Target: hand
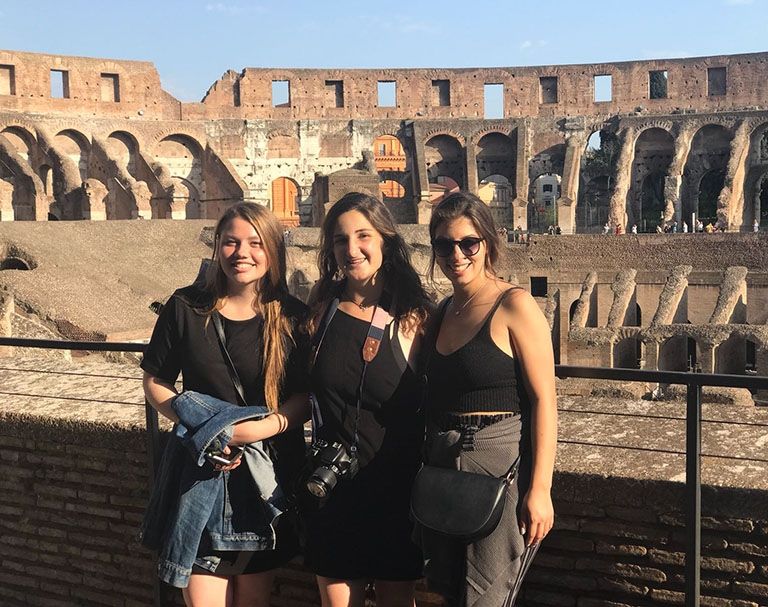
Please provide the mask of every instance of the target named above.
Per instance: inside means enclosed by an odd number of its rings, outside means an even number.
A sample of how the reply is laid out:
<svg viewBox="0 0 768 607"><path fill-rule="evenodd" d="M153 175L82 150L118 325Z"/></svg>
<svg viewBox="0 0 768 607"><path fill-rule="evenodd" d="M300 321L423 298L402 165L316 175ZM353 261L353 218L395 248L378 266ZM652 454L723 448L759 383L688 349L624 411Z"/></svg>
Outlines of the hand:
<svg viewBox="0 0 768 607"><path fill-rule="evenodd" d="M217 463L214 464L214 470L221 472L225 472L233 470L238 467L241 463L242 459L242 452L241 455L235 459L232 463L226 465ZM232 451L228 445L222 450L223 456L228 456Z"/></svg>
<svg viewBox="0 0 768 607"><path fill-rule="evenodd" d="M548 533L552 529L554 522L554 510L549 490L530 488L526 494L522 503L520 516L521 532L525 537L525 544L529 546L539 543Z"/></svg>

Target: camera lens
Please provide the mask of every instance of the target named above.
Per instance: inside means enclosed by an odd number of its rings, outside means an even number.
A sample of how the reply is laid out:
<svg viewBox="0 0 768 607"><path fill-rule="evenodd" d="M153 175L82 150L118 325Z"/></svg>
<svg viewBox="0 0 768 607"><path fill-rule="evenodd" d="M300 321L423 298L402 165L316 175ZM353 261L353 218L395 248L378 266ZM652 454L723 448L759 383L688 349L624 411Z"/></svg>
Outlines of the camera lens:
<svg viewBox="0 0 768 607"><path fill-rule="evenodd" d="M310 494L317 498L322 499L326 498L330 492L335 486L337 482L337 476L333 471L325 467L318 467L307 481L307 488Z"/></svg>

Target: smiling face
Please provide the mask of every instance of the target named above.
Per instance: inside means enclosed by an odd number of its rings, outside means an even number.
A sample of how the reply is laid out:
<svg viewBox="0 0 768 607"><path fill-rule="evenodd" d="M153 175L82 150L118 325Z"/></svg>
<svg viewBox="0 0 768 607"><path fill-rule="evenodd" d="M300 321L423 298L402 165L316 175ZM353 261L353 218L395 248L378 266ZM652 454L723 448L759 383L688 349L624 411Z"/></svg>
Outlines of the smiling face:
<svg viewBox="0 0 768 607"><path fill-rule="evenodd" d="M382 236L362 213L353 209L338 216L333 233L333 252L336 263L349 281L367 285L382 267L384 241Z"/></svg>
<svg viewBox="0 0 768 607"><path fill-rule="evenodd" d="M251 223L240 217L235 217L224 226L219 236L218 253L219 264L227 279L228 290L235 292L254 284L266 275L269 268L269 263L262 239L256 229Z"/></svg>
<svg viewBox="0 0 768 607"><path fill-rule="evenodd" d="M485 275L486 269L486 244L484 240L478 243L477 252L473 255L468 255L463 252L460 246L454 245L450 254L444 257L436 256L435 261L443 273L455 287L468 285L476 279ZM450 241L460 241L466 238L482 238L474 224L468 217L462 216L445 222L437 226L434 233L435 239L446 239Z"/></svg>

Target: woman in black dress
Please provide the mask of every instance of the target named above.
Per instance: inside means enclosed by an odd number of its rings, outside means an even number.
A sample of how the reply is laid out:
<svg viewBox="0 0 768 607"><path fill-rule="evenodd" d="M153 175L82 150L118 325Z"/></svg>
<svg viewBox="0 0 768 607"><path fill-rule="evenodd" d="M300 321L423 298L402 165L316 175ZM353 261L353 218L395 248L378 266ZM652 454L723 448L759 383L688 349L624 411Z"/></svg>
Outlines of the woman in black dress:
<svg viewBox="0 0 768 607"><path fill-rule="evenodd" d="M274 571L298 553L298 540L289 521L269 516L264 525L254 528L265 500L259 492L257 469L271 472L270 483L285 487L303 463L304 445L301 423L308 413L306 361L307 341L305 337L306 305L289 295L285 279L285 251L282 226L266 208L250 203L239 203L227 209L215 228L214 254L205 285L196 284L176 291L163 308L142 363L146 398L161 414L178 423L178 397L174 384L181 371L185 390L197 393L193 398L202 403L212 396L221 401L264 407L269 414L261 420L236 424L229 446L222 445L225 458L234 445L251 445L242 457L229 464L190 461L189 454L181 449L182 473L176 487L157 486L154 494L171 494L158 510L171 521L157 532L162 552L158 572L165 581L181 587L188 607L268 607ZM190 494L207 482L215 492L217 482L225 485L226 505L207 522L198 544L178 540L171 550L169 538L178 537L178 529L200 516L201 502L189 505ZM243 398L238 392L214 326L220 318L227 350L242 386ZM239 542L259 549L221 550ZM177 430L164 456L169 460L177 442ZM281 433L263 448L259 440ZM249 456L257 447L262 458L258 461ZM227 519L227 529L217 522ZM153 503L160 503L153 493Z"/></svg>
<svg viewBox="0 0 768 607"><path fill-rule="evenodd" d="M557 436L554 362L550 329L536 301L526 290L498 279L494 267L501 251L490 208L474 195L460 192L447 196L434 208L429 227L433 254L432 261L452 284L453 292L440 306L434 322L437 326L425 348L427 384L427 462L434 465L501 477L520 455L518 480L508 488L506 505L501 522L490 535L466 546L422 529L422 544L427 565L425 573L430 588L440 592L450 606L496 607L505 603L507 594L537 546L554 524L554 512L550 494Z"/></svg>
<svg viewBox="0 0 768 607"><path fill-rule="evenodd" d="M410 487L420 462L420 450L423 440L423 419L419 411L421 395L419 379L413 368L419 337L428 312L429 303L401 236L396 232L393 220L385 205L367 194L349 193L332 206L323 224L319 257L320 279L313 293L313 326L321 336L311 373L312 390L318 402L313 417L315 439L340 443L347 454L356 458L360 469L355 476L346 473L330 491L327 500L306 515L306 561L317 577L324 607L362 607L367 583L374 582L378 606L413 606L415 581L422 576L422 556L411 540L412 528L409 518ZM384 320L377 355L365 366L362 350L376 317Z"/></svg>

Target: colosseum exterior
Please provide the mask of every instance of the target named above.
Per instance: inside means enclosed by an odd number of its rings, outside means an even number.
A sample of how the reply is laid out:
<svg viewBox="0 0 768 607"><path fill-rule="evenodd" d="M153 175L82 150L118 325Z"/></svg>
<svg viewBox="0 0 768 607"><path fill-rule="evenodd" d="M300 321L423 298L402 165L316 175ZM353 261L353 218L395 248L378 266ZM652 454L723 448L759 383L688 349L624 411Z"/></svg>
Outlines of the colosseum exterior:
<svg viewBox="0 0 768 607"><path fill-rule="evenodd" d="M289 225L317 225L332 198L348 189L368 189L383 197L402 223L424 223L435 200L457 187L480 194L504 225L540 232L556 223L564 233L599 232L605 224L644 231L701 220L727 230L752 230L755 223L768 227L768 53L630 62L532 67L444 69L247 69L225 72L198 103L182 103L162 89L158 73L152 63L0 51L0 220L163 218L214 218L232 200L249 199L269 206ZM486 94L497 94L498 108L485 104Z"/></svg>

